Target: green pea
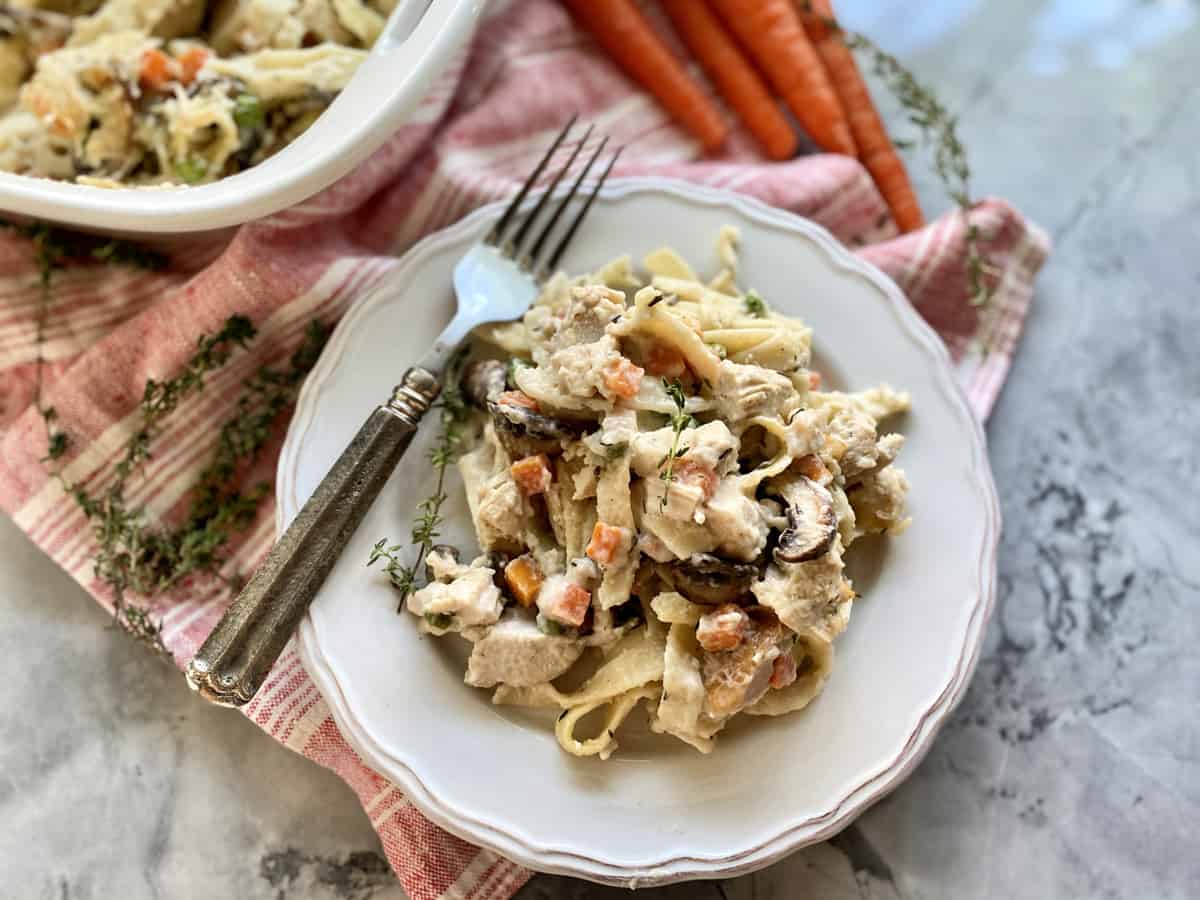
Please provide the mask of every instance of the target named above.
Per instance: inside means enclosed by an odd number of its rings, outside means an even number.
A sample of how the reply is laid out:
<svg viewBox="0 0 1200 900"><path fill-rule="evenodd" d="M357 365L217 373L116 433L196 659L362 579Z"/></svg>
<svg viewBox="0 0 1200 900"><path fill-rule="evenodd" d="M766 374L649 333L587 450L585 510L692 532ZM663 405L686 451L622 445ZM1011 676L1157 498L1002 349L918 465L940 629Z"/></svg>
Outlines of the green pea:
<svg viewBox="0 0 1200 900"><path fill-rule="evenodd" d="M193 184L203 181L207 174L207 165L202 159L188 158L176 161L174 165L175 173L184 183Z"/></svg>
<svg viewBox="0 0 1200 900"><path fill-rule="evenodd" d="M250 131L262 127L265 117L261 102L257 97L251 94L239 94L234 101L233 119L240 129Z"/></svg>

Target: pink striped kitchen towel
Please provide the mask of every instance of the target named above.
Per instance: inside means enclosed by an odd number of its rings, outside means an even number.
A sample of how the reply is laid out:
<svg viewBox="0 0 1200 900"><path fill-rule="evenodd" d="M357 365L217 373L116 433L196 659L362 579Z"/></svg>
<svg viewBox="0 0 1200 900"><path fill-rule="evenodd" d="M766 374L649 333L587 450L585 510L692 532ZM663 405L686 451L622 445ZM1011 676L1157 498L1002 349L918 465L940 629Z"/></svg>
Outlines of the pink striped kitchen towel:
<svg viewBox="0 0 1200 900"><path fill-rule="evenodd" d="M972 215L996 274L996 295L986 312L972 308L964 299L964 221L954 213L899 238L871 181L857 161L823 154L780 164L764 163L747 140L735 136L723 157L700 161L697 146L603 57L553 0L529 0L491 6L472 47L450 66L408 124L353 174L296 208L228 234L172 245L170 267L160 272L78 263L56 274L44 338L46 403L55 406L61 427L75 438L63 462L66 476L96 492L109 483L147 380L175 375L194 349L198 336L216 331L232 313L250 316L260 335L172 415L143 474L131 482L129 498L160 518L177 513L213 448L217 424L229 417L240 383L264 364L286 360L314 316L330 323L395 265L395 254L482 203L506 196L570 113L578 112L627 147L617 174L663 174L742 192L811 217L891 275L947 342L970 400L981 417L988 413L1006 374L1032 292L1033 278L1049 251L1045 235L1002 200L986 200ZM293 650L289 650L245 713L277 740L340 774L359 797L411 898L508 898L529 875L514 863L461 841L427 821L396 788L365 765L346 743ZM37 543L104 605L112 599L93 572L94 537L78 507L47 474L45 429L32 405L36 362L37 275L30 244L15 234L0 235L0 504ZM152 601L176 664L185 664L219 617L230 596L223 584L194 582ZM230 565L248 572L274 540L272 505L267 503L236 546ZM275 462L273 448L246 477L269 477Z"/></svg>

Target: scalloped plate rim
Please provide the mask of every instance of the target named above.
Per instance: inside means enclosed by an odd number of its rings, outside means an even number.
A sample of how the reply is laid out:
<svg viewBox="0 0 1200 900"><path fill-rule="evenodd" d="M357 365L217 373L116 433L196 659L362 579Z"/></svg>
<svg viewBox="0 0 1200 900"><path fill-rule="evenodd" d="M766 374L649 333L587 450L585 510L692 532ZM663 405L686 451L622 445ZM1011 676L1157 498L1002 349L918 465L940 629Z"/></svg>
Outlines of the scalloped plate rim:
<svg viewBox="0 0 1200 900"><path fill-rule="evenodd" d="M875 267L851 253L823 227L796 214L770 206L752 197L656 175L613 179L601 192L600 200L614 200L635 193L659 193L685 203L732 208L755 224L793 231L819 247L830 265L862 277L881 294L901 328L931 359L942 393L967 424L972 443L971 474L988 516L982 535L978 570L979 584L962 636L961 653L946 684L934 701L917 716L912 730L895 757L861 779L825 812L783 825L775 836L726 856L676 855L649 863L627 865L571 851L535 846L529 841L444 802L426 788L416 771L383 749L355 718L324 655L310 616L302 621L296 645L302 662L330 707L331 714L347 741L367 763L392 780L424 815L451 833L537 871L575 876L626 888L740 874L764 867L803 847L832 837L902 782L928 752L934 738L968 686L982 647L983 631L994 602L996 557L1000 530L999 504L986 453L986 438L950 368L949 354L940 338L918 314L892 280ZM295 491L295 467L313 416L322 384L341 360L357 321L378 303L387 302L386 283L423 264L429 255L480 228L503 208L502 202L482 206L447 228L432 233L413 245L377 284L354 301L333 332L324 353L300 392L278 463L276 528L280 531L301 506Z"/></svg>

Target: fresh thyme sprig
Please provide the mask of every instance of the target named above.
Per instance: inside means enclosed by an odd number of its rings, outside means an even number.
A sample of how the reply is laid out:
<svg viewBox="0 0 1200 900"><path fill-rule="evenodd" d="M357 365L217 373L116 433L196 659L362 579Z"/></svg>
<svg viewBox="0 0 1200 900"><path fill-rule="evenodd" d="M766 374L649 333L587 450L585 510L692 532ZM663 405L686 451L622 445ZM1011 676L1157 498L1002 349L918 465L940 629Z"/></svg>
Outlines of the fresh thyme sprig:
<svg viewBox="0 0 1200 900"><path fill-rule="evenodd" d="M461 450L464 427L470 417L470 409L461 391L461 376L467 353L464 347L452 358L444 373L442 394L438 405L441 430L438 442L428 456L437 476L433 493L418 504L410 538L411 545L416 548L416 557L410 565L404 562L404 544L390 544L386 537L374 544L366 566L371 566L381 559L385 561L383 571L400 595L400 607L420 585L420 573L427 555L434 545L443 523L441 509L448 497L445 487L446 471L456 460Z"/></svg>
<svg viewBox="0 0 1200 900"><path fill-rule="evenodd" d="M947 110L931 89L918 82L914 75L893 56L863 35L838 29L845 43L853 50L867 54L871 61L874 73L880 78L905 111L911 124L919 130L923 145L933 147L934 170L949 196L959 208L965 224L966 273L969 302L976 307L984 307L991 298L994 288L987 276L994 274L994 269L985 259L979 247L980 237L979 227L970 221L969 214L976 205L970 190L970 168L965 148L958 134L958 118Z"/></svg>
<svg viewBox="0 0 1200 900"><path fill-rule="evenodd" d="M236 474L246 462L254 459L271 436L271 426L294 399L298 386L317 359L328 333L319 323L311 323L304 341L283 370L263 367L244 384L233 415L221 425L214 454L192 490L188 509L179 527L151 523L146 507L129 503L126 494L130 478L151 458L151 448L164 420L187 397L202 390L206 376L225 364L236 350L244 348L257 332L247 318L233 315L217 333L200 338L195 352L179 375L164 381L148 380L141 403L139 426L126 441L124 453L114 468L114 480L104 491L93 495L83 484L67 479L60 469L53 473L91 522L98 546L94 559L94 574L112 590L114 616L122 628L164 653L159 627L146 608L130 600L129 594L149 596L171 589L188 575L209 574L236 588L239 579L222 577L220 570L227 560L223 553L232 537L250 524L271 485L263 481L243 490L237 486Z"/></svg>
<svg viewBox="0 0 1200 900"><path fill-rule="evenodd" d="M271 485L262 481L243 489L238 476L268 442L281 413L290 406L301 383L318 358L329 332L320 322L311 322L301 346L293 353L285 369L262 367L244 383L233 414L220 426L213 455L190 490L188 507L177 527L151 522L145 506L131 506L125 496L130 480L151 457L152 444L164 421L186 397L203 390L206 376L218 369L255 337L255 329L245 316L232 316L217 333L202 337L182 372L168 380L148 380L140 405L140 421L114 468L114 479L106 490L93 495L82 483L71 481L59 467L51 465L52 475L90 520L98 545L94 561L94 574L112 590L115 623L135 637L165 655L160 624L131 595L149 596L172 588L189 575L208 575L236 590L241 578L222 574L229 540L252 522ZM59 428L57 411L42 402L45 333L53 274L75 260L160 268L166 263L163 256L128 242L83 235L43 225L19 226L0 221L1 225L31 240L41 289L37 326L37 371L34 403L47 427L47 464L54 464L71 446L70 437Z"/></svg>
<svg viewBox="0 0 1200 900"><path fill-rule="evenodd" d="M251 524L263 499L269 495L272 484L263 480L244 490L238 488L236 476L248 461L256 458L273 434L273 426L292 403L303 379L315 364L328 337L328 329L317 320L307 326L304 340L292 355L285 369L261 368L243 384L234 412L221 426L213 455L192 489L188 513L171 542L171 551L165 560L169 576L159 585L162 590L195 572L218 574L225 561L222 552L233 536ZM235 575L230 585L238 588L240 579Z"/></svg>
<svg viewBox="0 0 1200 900"><path fill-rule="evenodd" d="M674 465L676 461L688 451L689 447L680 445L681 433L689 427L695 427L696 419L686 411L686 398L680 380L676 378L671 380L663 379L663 387L677 409L671 414L670 423L673 430L672 444L668 453L660 463L661 470L660 477L666 486L660 504L660 510L666 507L671 484L675 479Z"/></svg>
<svg viewBox="0 0 1200 900"><path fill-rule="evenodd" d="M169 590L190 574L208 574L236 587L239 579L222 577L220 570L226 561L223 552L232 537L250 524L271 486L263 481L244 490L237 486L236 475L244 463L255 458L271 435L271 425L293 400L297 389L322 349L328 332L318 323L311 324L301 346L292 356L286 369L262 368L244 384L233 415L221 425L214 454L192 490L188 509L179 527L151 523L145 506L130 506L126 496L129 480L151 457L151 447L163 421L186 398L202 389L207 375L224 365L235 351L245 347L257 332L247 318L233 315L217 333L203 337L181 373L166 381L148 381L140 407L140 423L126 442L124 454L114 467L114 481L98 495L55 470L55 476L91 522L98 546L94 560L94 574L112 590L115 620L126 630L162 652L161 636L147 609L131 601L129 594L149 596Z"/></svg>
<svg viewBox="0 0 1200 900"><path fill-rule="evenodd" d="M985 307L994 293L993 279L998 272L985 258L980 248L981 235L978 226L970 222L969 215L976 205L970 190L970 170L966 150L958 133L958 117L950 113L930 88L920 83L906 67L865 35L845 29L834 19L822 17L822 23L852 50L867 56L874 72L905 111L910 123L919 131L922 145L933 148L934 171L949 196L958 207L966 225L965 238L967 291L971 306ZM804 13L815 15L809 0L802 0ZM894 140L896 147L911 147L910 141Z"/></svg>

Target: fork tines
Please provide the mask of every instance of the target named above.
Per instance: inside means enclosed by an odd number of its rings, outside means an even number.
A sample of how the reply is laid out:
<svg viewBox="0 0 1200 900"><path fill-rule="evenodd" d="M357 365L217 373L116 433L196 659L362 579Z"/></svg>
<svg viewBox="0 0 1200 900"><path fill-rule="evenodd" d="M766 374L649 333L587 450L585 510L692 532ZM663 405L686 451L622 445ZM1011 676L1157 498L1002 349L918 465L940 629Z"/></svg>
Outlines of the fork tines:
<svg viewBox="0 0 1200 900"><path fill-rule="evenodd" d="M535 203L518 224L512 225L531 190L545 171L558 150L563 146L576 122L576 117L572 116L484 239L484 243L494 246L505 256L516 261L523 270L531 272L538 281L554 271L621 153L622 147L615 150L588 193L584 202L550 253L543 259L543 251L566 209L581 191L584 181L603 153L608 143L607 135L602 138L578 172L569 190L562 195L537 236L530 243L529 235L555 191L571 169L593 134L594 126L589 125L581 138L574 145L567 160L540 192Z"/></svg>

